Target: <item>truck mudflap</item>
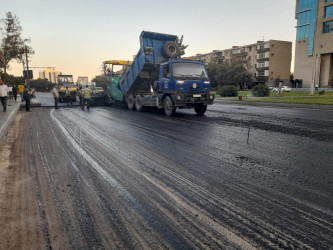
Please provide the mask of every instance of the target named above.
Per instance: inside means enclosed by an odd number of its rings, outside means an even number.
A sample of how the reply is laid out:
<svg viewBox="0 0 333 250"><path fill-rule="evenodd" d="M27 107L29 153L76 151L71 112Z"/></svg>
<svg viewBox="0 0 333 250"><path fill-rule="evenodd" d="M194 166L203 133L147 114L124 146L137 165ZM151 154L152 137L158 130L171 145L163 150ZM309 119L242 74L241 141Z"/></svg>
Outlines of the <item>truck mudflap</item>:
<svg viewBox="0 0 333 250"><path fill-rule="evenodd" d="M176 107L185 106L191 106L191 104L197 104L201 103L205 105L212 105L213 103L215 98L214 94L204 93L199 93L191 94L185 93L187 94L176 94L171 96L172 99Z"/></svg>

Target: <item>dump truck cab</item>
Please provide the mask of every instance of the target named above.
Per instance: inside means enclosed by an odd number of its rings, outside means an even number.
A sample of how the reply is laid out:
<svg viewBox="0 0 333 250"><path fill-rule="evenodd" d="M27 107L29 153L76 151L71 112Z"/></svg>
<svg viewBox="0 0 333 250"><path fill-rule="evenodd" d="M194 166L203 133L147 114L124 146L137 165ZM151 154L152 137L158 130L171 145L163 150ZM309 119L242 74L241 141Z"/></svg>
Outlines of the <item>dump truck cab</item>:
<svg viewBox="0 0 333 250"><path fill-rule="evenodd" d="M204 105L213 104L214 99L214 95L211 94L210 83L205 65L202 63L197 61L183 60L172 60L160 64L158 86L157 93L164 93L160 102L162 103L165 96L170 96L173 102L175 107L184 108L193 108L200 104Z"/></svg>

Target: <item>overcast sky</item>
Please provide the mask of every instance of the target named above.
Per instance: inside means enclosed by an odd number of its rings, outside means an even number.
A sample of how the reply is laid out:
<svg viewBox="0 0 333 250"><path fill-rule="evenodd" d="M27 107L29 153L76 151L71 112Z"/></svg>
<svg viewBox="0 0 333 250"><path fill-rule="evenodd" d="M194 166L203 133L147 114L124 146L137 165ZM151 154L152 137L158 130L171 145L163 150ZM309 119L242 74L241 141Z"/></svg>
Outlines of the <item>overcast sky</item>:
<svg viewBox="0 0 333 250"><path fill-rule="evenodd" d="M6 12L11 12L19 18L23 31L23 38L31 38L31 45L35 50L35 54L31 59L30 66L52 66L64 74L73 74L75 82L78 76L88 76L90 81L93 77L99 74L102 62L106 60L118 59L123 60L132 60L139 49L139 36L142 30L179 35L184 35L184 43L189 45L186 51L186 56L231 48L234 44L240 46L254 43L259 40L265 40L274 39L294 42L296 38L295 0L232 0L170 0L166 1L130 0L125 1L103 0L58 0L54 1L46 0L0 0L0 18L4 18ZM22 66L12 62L9 74L22 75ZM38 72L43 69L34 69L34 78L38 77Z"/></svg>

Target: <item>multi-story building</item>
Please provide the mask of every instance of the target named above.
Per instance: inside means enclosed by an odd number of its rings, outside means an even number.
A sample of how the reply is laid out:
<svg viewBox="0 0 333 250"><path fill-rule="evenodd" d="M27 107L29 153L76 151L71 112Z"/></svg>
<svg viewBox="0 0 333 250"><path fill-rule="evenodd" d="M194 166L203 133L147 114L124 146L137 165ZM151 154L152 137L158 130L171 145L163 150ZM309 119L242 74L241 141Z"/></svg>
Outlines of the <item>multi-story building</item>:
<svg viewBox="0 0 333 250"><path fill-rule="evenodd" d="M297 30L295 52L295 58L294 75L296 79L302 79L303 87L309 87L314 88L315 84L321 87L333 87L333 0L296 0L296 8Z"/></svg>
<svg viewBox="0 0 333 250"><path fill-rule="evenodd" d="M219 63L234 61L242 62L253 75L255 82L264 82L270 85L274 85L277 80L289 83L290 77L290 70L292 55L292 42L275 40L270 40L268 41L259 41L253 44L242 46L234 46L230 49L222 50L213 50L212 52L204 54L198 54L195 56L189 57L189 59L199 60L207 63L215 59Z"/></svg>
<svg viewBox="0 0 333 250"><path fill-rule="evenodd" d="M46 68L46 69L40 72L39 73L39 78L44 79L48 79L49 82L56 83L57 85L58 81L58 75L61 75L61 72L53 70L55 69L53 68L49 67L51 68Z"/></svg>

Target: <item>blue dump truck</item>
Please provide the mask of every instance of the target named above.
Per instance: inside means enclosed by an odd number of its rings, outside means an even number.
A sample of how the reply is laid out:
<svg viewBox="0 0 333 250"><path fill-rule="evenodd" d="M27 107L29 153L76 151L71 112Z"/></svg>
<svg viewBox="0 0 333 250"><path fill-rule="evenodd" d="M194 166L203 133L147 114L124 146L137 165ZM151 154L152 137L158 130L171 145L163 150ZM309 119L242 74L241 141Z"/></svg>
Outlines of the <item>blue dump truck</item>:
<svg viewBox="0 0 333 250"><path fill-rule="evenodd" d="M140 38L140 49L129 68L127 72L119 82L119 88L122 92L124 96L124 100L130 110L135 109L140 112L146 107L157 107L164 110L167 116L171 116L175 114L177 108L193 108L198 115L203 115L206 111L207 105L213 104L214 96L211 92L211 87L205 66L202 62L180 59L180 50L176 41L178 36L152 32L142 31Z"/></svg>

